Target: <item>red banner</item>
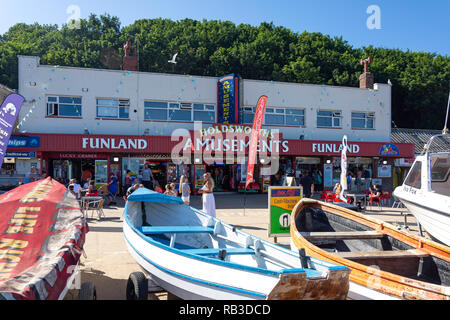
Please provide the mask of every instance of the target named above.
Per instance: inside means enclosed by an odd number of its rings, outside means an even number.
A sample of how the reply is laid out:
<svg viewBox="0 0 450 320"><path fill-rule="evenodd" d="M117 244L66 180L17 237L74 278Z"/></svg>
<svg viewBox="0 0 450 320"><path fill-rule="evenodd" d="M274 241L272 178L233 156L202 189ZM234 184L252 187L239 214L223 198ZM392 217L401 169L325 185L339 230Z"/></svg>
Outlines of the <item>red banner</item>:
<svg viewBox="0 0 450 320"><path fill-rule="evenodd" d="M247 171L247 175L245 188L247 189L248 185L253 182L253 175L255 162L256 158L257 146L258 144L260 131L264 117L267 101L267 96L261 96L258 101L253 123L252 132L250 142L248 164Z"/></svg>
<svg viewBox="0 0 450 320"><path fill-rule="evenodd" d="M67 192L65 186L50 178L20 186L0 196L1 213L0 218L0 299L37 300L55 300L59 298L65 287L69 278L73 273L80 257L88 228L77 201L73 195Z"/></svg>

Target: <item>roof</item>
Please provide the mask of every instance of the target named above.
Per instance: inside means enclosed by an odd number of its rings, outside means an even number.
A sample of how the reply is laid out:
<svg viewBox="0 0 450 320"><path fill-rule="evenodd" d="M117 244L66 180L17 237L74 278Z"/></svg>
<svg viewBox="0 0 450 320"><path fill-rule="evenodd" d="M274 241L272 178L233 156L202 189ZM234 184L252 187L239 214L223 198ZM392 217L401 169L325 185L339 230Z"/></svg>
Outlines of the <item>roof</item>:
<svg viewBox="0 0 450 320"><path fill-rule="evenodd" d="M391 135L391 143L410 143L414 144L415 148L415 154L420 154L423 150L425 144L429 141L432 136L442 134L442 130L418 129L392 128ZM438 139L440 138L434 140L433 145L433 152L448 152L450 149L450 139Z"/></svg>

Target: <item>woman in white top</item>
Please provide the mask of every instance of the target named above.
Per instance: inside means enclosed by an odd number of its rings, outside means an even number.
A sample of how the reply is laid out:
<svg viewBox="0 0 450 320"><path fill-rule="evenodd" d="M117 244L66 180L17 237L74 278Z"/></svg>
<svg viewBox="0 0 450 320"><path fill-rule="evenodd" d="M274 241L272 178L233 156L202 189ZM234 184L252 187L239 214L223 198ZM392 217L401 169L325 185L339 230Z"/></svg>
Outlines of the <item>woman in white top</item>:
<svg viewBox="0 0 450 320"><path fill-rule="evenodd" d="M187 177L184 175L182 175L180 179L179 192L181 193L181 197L183 201L186 205L189 205L190 203L190 194L191 192Z"/></svg>
<svg viewBox="0 0 450 320"><path fill-rule="evenodd" d="M214 194L213 196L214 182L210 173L204 173L203 178L205 183L203 187L198 192L202 193L202 197L203 211L214 217L216 217L216 212Z"/></svg>

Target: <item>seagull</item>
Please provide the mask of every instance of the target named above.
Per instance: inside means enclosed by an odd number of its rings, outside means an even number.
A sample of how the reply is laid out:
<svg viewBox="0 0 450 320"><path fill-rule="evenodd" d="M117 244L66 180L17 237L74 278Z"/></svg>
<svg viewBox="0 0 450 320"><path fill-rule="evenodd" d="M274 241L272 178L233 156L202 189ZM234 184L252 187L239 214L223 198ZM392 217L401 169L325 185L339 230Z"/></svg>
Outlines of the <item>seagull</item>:
<svg viewBox="0 0 450 320"><path fill-rule="evenodd" d="M391 80L389 78L387 83L390 85L392 85Z"/></svg>
<svg viewBox="0 0 450 320"><path fill-rule="evenodd" d="M179 53L177 53L173 55L172 60L168 60L169 63L173 63L176 64L177 62L175 60L178 54Z"/></svg>

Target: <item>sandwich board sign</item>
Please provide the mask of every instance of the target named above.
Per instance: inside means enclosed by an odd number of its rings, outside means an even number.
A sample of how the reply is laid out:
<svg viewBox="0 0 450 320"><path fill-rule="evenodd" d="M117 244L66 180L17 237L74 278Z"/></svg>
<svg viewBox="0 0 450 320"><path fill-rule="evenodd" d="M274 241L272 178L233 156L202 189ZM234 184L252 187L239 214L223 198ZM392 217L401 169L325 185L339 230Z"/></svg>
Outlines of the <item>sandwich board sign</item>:
<svg viewBox="0 0 450 320"><path fill-rule="evenodd" d="M275 244L277 241L277 237L283 236L290 237L291 214L293 207L303 198L303 188L300 186L284 187L286 186L270 186L268 192L269 196L268 197L269 222L268 235L270 237L275 237Z"/></svg>

